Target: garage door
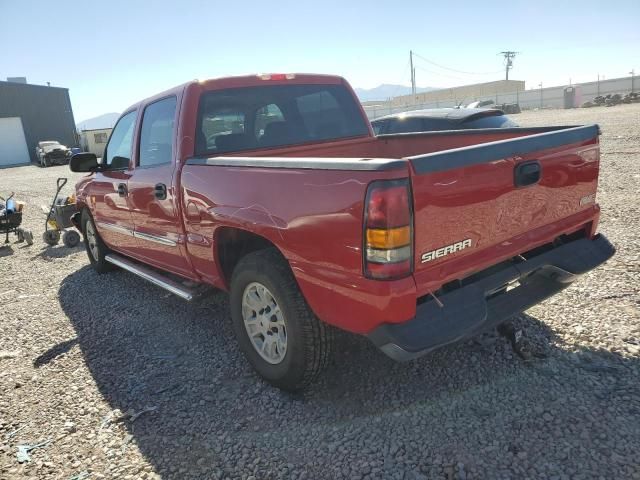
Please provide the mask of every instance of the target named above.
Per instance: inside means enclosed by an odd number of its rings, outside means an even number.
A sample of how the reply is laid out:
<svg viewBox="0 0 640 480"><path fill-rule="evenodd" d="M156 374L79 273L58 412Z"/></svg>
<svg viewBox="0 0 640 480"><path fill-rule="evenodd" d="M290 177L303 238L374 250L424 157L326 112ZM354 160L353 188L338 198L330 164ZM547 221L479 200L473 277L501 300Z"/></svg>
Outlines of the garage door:
<svg viewBox="0 0 640 480"><path fill-rule="evenodd" d="M7 118L0 118L0 167L9 165L26 164L30 163L30 159L24 134L21 117L9 117Z"/></svg>

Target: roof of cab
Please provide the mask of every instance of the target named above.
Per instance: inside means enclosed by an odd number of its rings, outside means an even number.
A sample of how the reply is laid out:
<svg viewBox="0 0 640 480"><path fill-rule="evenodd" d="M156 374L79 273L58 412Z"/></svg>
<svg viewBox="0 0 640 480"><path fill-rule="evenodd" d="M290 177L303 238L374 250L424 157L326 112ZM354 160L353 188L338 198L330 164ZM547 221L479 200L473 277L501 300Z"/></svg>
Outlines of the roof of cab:
<svg viewBox="0 0 640 480"><path fill-rule="evenodd" d="M211 90L229 88L238 88L256 86L264 84L268 82L278 83L305 84L347 84L346 80L341 76L322 74L296 73L268 73L264 74L258 74L223 77L201 80L196 79L160 92L135 103L125 110L123 114L139 108L141 106L171 95L176 95L188 87L197 85L202 87L205 90Z"/></svg>

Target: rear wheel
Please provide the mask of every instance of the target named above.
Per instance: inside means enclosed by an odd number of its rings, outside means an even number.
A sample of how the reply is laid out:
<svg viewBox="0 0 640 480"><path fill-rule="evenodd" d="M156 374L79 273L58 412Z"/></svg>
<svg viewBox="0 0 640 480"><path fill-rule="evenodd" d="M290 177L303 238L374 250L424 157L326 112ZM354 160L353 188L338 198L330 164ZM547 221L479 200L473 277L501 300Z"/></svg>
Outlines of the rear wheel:
<svg viewBox="0 0 640 480"><path fill-rule="evenodd" d="M95 224L88 210L84 208L81 218L81 224L84 237L87 254L92 265L97 272L101 273L105 273L114 269L114 265L106 261L105 257L109 252L109 250L100 237L95 226Z"/></svg>
<svg viewBox="0 0 640 480"><path fill-rule="evenodd" d="M274 248L248 254L240 260L233 273L231 284L231 311L234 331L240 348L254 368L266 381L279 388L290 391L297 391L305 388L314 381L328 362L332 345L333 335L331 328L317 319L306 303L286 260Z"/></svg>

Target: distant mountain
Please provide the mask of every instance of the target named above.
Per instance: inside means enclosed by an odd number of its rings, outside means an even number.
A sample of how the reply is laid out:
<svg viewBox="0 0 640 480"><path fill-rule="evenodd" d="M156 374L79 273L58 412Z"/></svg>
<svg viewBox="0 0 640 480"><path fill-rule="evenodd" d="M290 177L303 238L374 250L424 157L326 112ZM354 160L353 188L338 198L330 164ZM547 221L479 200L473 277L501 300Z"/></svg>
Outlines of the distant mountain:
<svg viewBox="0 0 640 480"><path fill-rule="evenodd" d="M121 114L113 112L115 113L108 113L92 118L83 121L78 123L77 126L78 130L88 130L108 128L112 128L117 120Z"/></svg>
<svg viewBox="0 0 640 480"><path fill-rule="evenodd" d="M411 87L409 86L389 84L383 84L371 89L355 88L355 91L361 102L381 100L380 101L393 97L404 95L411 94ZM417 92L419 93L428 91L437 90L437 88L429 87L417 87Z"/></svg>

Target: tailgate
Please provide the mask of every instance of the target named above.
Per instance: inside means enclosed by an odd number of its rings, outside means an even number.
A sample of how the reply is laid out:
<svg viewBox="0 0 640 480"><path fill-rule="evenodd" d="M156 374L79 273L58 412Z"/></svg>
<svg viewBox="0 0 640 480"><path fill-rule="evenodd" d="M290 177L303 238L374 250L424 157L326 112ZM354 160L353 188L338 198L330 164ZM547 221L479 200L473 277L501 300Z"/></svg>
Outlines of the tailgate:
<svg viewBox="0 0 640 480"><path fill-rule="evenodd" d="M410 157L414 206L415 277L420 295L438 288L444 283L465 276L552 240L558 235L587 223L596 215L595 197L599 165L598 125L571 128Z"/></svg>

